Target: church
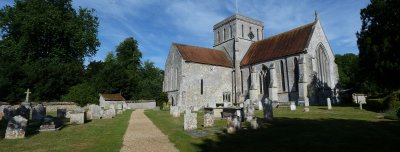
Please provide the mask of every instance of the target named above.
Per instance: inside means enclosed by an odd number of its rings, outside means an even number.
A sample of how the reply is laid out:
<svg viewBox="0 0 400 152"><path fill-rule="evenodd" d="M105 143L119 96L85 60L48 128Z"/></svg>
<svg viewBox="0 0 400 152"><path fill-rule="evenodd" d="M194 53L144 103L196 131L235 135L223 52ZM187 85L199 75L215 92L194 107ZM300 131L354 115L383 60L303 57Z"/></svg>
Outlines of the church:
<svg viewBox="0 0 400 152"><path fill-rule="evenodd" d="M176 43L172 43L165 65L165 72L163 86L163 92L168 93L168 99L171 104L182 108L193 107L201 108L212 102L218 104L228 103L233 106L238 105L249 99L251 101L261 103L269 99L276 105L287 105L293 101L296 105L325 105L328 99L337 104L338 100L336 86L338 82L338 73L334 55L317 14L313 22L264 39L264 22L238 14L235 14L215 24L213 28L214 36L214 46L209 48Z"/></svg>

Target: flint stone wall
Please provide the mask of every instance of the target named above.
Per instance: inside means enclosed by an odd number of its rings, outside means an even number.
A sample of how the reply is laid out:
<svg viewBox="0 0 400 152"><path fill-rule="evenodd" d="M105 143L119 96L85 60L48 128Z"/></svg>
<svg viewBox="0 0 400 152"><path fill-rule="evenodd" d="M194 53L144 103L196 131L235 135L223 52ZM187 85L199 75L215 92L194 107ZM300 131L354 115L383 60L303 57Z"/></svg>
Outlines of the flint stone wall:
<svg viewBox="0 0 400 152"><path fill-rule="evenodd" d="M155 100L148 100L144 102L136 102L132 101L134 102L127 101L127 103L126 103L129 108L132 109L152 109L156 107L156 103Z"/></svg>

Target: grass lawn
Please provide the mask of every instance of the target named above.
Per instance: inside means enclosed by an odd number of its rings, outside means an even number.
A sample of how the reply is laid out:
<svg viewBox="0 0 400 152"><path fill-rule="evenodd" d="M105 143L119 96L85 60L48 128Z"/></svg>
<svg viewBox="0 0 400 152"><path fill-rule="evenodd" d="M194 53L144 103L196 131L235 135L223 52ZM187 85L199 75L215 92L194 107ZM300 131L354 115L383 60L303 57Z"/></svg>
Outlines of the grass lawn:
<svg viewBox="0 0 400 152"><path fill-rule="evenodd" d="M255 130L247 129L248 124L244 124L244 129L234 134L226 134L225 131L226 120L216 120L214 128L203 128L203 112L198 112L198 130L213 134L208 136L197 138L192 137L188 132L183 131L183 113L179 119L171 117L168 111L154 111L148 110L145 113L162 132L165 133L178 149L184 152L189 151L288 151L336 151L380 151L400 151L400 122L383 119L381 114L363 110L358 110L357 107L335 107L331 110L326 110L326 107L312 106L309 113L304 113L299 109L295 111L291 111L287 108L282 108L274 109L274 121L270 122L263 122L261 129ZM257 111L256 116L262 119L262 111Z"/></svg>
<svg viewBox="0 0 400 152"><path fill-rule="evenodd" d="M8 140L4 138L5 127L3 125L1 129L3 138L0 141L0 151L3 152L9 151L9 152L32 151L72 151L106 151L108 152L113 151L118 152L122 146L123 136L129 123L130 116L132 111L130 110L112 119L107 119L93 120L82 125L67 125L59 131L47 132L36 132L32 130L28 130L26 139ZM37 124L31 123L29 128L37 127ZM51 113L49 114L53 115L56 113Z"/></svg>

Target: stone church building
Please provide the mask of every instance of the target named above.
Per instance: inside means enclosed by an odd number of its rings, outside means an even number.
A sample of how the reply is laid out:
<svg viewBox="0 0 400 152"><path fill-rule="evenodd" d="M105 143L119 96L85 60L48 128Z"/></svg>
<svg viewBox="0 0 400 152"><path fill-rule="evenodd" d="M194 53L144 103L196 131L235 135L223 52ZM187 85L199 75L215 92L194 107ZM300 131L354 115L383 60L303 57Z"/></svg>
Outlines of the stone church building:
<svg viewBox="0 0 400 152"><path fill-rule="evenodd" d="M205 106L210 102L221 103L229 103L236 106L248 99L254 102L269 100L276 104L287 104L294 101L297 105L312 105L325 104L329 97L333 103L338 102L335 88L338 81L338 74L333 53L317 14L313 22L264 39L264 27L263 22L237 14L235 14L214 25L214 43L213 48L208 48L176 43L172 43L165 66L165 73L163 85L163 91L167 93L169 102L174 106L183 107L193 106L199 108Z"/></svg>

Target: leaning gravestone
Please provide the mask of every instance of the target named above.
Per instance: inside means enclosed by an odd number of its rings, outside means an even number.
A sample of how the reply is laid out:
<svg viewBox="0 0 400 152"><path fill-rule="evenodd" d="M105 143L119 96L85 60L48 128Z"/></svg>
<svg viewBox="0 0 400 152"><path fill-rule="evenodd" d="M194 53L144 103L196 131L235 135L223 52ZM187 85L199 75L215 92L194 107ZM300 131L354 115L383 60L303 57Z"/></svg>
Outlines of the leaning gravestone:
<svg viewBox="0 0 400 152"><path fill-rule="evenodd" d="M70 113L70 123L73 124L84 124L85 118L85 112L73 111L75 112Z"/></svg>
<svg viewBox="0 0 400 152"><path fill-rule="evenodd" d="M184 130L192 130L197 129L197 113L185 112L184 117Z"/></svg>
<svg viewBox="0 0 400 152"><path fill-rule="evenodd" d="M30 109L26 108L28 107L23 106L19 106L16 111L18 116L19 115L20 115L26 119L29 120L30 116Z"/></svg>
<svg viewBox="0 0 400 152"><path fill-rule="evenodd" d="M65 109L57 109L57 118L61 119L65 119L66 117L67 110Z"/></svg>
<svg viewBox="0 0 400 152"><path fill-rule="evenodd" d="M26 127L27 129L28 120L23 117L19 115L12 117L8 123L7 126L5 137L5 139L18 139L23 138L25 137Z"/></svg>
<svg viewBox="0 0 400 152"><path fill-rule="evenodd" d="M328 110L331 110L332 108L331 102L330 98L327 98L327 104Z"/></svg>
<svg viewBox="0 0 400 152"><path fill-rule="evenodd" d="M32 118L34 121L41 122L42 118L46 116L46 108L42 105L44 104L39 104L35 106L34 106L32 110Z"/></svg>
<svg viewBox="0 0 400 152"><path fill-rule="evenodd" d="M204 127L212 127L214 124L214 116L212 108L205 108L204 113L205 113L204 118Z"/></svg>
<svg viewBox="0 0 400 152"><path fill-rule="evenodd" d="M116 114L115 109L108 109L104 111L102 117L104 119L110 119L114 117L115 117Z"/></svg>
<svg viewBox="0 0 400 152"><path fill-rule="evenodd" d="M265 101L263 108L264 118L267 120L272 120L273 118L273 108L272 101L270 99L266 98Z"/></svg>
<svg viewBox="0 0 400 152"><path fill-rule="evenodd" d="M240 130L241 126L239 119L235 116L231 116L233 117L227 117L227 133L231 134L235 133L238 130Z"/></svg>

